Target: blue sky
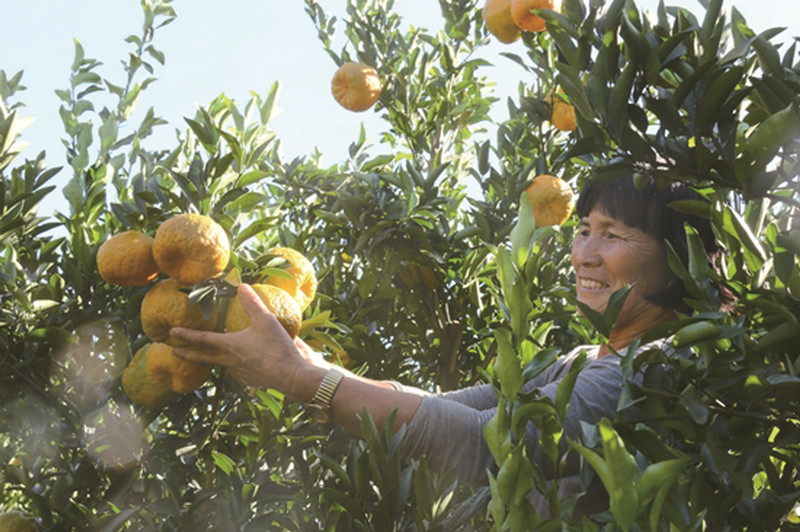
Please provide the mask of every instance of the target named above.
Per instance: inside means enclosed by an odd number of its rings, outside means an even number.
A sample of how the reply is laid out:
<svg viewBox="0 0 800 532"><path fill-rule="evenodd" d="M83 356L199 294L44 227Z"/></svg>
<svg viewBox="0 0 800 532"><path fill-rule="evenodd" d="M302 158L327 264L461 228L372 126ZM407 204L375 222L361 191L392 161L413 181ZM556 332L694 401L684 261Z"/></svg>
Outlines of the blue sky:
<svg viewBox="0 0 800 532"><path fill-rule="evenodd" d="M179 18L157 32L154 43L166 56L166 65L155 70L158 81L147 88L139 102L138 113L154 106L156 114L170 121L155 140L171 147L175 128L184 129L183 117L192 117L197 107L224 93L244 105L251 91L266 94L273 82L279 81L282 87L278 102L281 112L270 125L278 132L286 159L312 153L316 146L323 154L323 164L331 164L346 159L348 145L357 138L362 122L372 143L382 128L377 112L353 113L340 108L330 96L330 81L336 66L323 50L301 0L176 0L173 4ZM32 144L22 155L31 158L46 149L48 165L64 165L61 140L64 136L58 113L60 103L53 90L66 87L74 52L73 38L81 42L87 56L101 61L100 75L121 85L125 77L120 62L132 48L123 38L140 32L142 17L139 0L0 0L4 17L0 18L0 66L9 76L24 69L23 83L28 89L18 96L27 104L21 113L37 120L23 132L23 138ZM796 0L740 0L726 3L740 9L756 32L775 26L789 26L782 39L800 35L800 3ZM431 0L397 0L395 7L409 22L435 31L442 25L437 1ZM499 97L513 93L520 71L498 53L505 50L524 54L524 46L520 41L510 45L492 44L485 53L497 66L501 80L507 71L512 83L498 85ZM342 16L344 0L319 0L322 7ZM666 1L667 5L684 4L697 13L701 10L698 0ZM657 0L638 0L643 9L654 9ZM70 176L65 168L58 178L63 185ZM341 35L336 47L344 45Z"/></svg>

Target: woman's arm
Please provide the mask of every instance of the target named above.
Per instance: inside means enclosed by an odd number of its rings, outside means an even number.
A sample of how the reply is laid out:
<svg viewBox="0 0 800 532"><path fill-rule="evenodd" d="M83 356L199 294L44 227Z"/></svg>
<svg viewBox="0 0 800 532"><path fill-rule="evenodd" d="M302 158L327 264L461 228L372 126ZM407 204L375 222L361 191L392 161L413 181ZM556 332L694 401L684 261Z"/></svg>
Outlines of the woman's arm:
<svg viewBox="0 0 800 532"><path fill-rule="evenodd" d="M239 287L239 297L251 320L251 326L242 331L226 333L204 332L179 328L173 329L172 334L188 343L189 347L177 347L173 350L177 356L194 363L225 366L238 381L251 386L268 387L280 391L290 400L305 403L313 398L326 372L333 367L300 339L292 339L249 286L244 284ZM421 395L397 391L389 382L377 381L356 375L342 368L335 368L345 374L331 402L334 421L360 435L360 414L365 406L376 424L381 427L396 407L395 430L411 421L421 401Z"/></svg>

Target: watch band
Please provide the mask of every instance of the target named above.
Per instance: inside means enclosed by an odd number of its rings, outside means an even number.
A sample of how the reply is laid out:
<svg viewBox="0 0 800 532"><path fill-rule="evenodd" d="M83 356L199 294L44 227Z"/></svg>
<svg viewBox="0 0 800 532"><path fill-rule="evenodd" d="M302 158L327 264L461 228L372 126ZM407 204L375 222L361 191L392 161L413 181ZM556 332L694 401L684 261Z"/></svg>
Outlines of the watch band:
<svg viewBox="0 0 800 532"><path fill-rule="evenodd" d="M343 373L335 369L330 369L325 374L313 398L306 404L306 408L310 415L315 421L322 422L327 422L330 418L331 402L334 395L344 377Z"/></svg>

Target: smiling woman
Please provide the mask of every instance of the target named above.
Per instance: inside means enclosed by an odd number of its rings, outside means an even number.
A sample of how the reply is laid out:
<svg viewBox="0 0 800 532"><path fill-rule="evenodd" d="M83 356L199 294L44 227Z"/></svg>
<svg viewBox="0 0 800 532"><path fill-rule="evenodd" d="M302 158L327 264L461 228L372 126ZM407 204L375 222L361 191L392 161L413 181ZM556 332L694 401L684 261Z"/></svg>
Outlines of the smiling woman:
<svg viewBox="0 0 800 532"><path fill-rule="evenodd" d="M576 274L577 299L596 311L603 312L611 294L627 285L634 285L608 341L612 347L619 349L654 325L675 318L675 310L687 311L684 300L688 295L680 279L671 271L667 263L665 241L673 248L685 266L689 260L685 229L686 223L694 228L700 237L711 265L715 255L721 252L715 241L709 221L674 209L669 203L686 200L703 201L702 197L684 184L675 183L660 188L651 180L639 188L631 177L607 182L589 183L582 193L577 205L577 213L581 221L579 231L573 246L572 261ZM721 301L729 303L729 292L720 289Z"/></svg>
<svg viewBox="0 0 800 532"><path fill-rule="evenodd" d="M603 418L614 418L623 382L619 356L605 356L623 350L650 328L676 317L675 311L683 305L682 284L668 266L664 241L671 242L687 265L684 223L690 223L708 244L709 257L718 251L708 222L673 209L669 203L681 199L701 197L681 183L662 188L650 184L638 189L631 177L586 186L579 201L580 230L573 249L572 261L576 271L578 299L594 310L602 313L614 291L634 283L607 345L578 345L524 385L523 393L539 393L554 400L562 383L570 374L573 363L585 356L585 362L576 379L563 432L573 441L580 433L582 423L596 424ZM189 346L174 350L177 355L197 363L218 364L229 367L233 374L246 374L248 385L276 388L292 400L300 402L358 433L361 413L366 408L378 426L382 426L396 409L395 427L408 426L401 450L407 458L426 457L431 468L440 472L454 470L462 482L480 484L488 482L487 472L497 468L484 436L484 429L497 412L497 394L490 383L451 392L434 394L393 382L368 379L327 363L299 338L291 339L246 284L239 287L240 298L254 325L240 332L224 334L184 330L173 331ZM605 508L605 488L597 481L584 491L576 465L566 466L559 489L561 497L582 494L579 513L588 514ZM529 455L550 475L555 474L540 444L539 429L529 422L524 431ZM543 497L534 491L529 496L542 516L548 512Z"/></svg>

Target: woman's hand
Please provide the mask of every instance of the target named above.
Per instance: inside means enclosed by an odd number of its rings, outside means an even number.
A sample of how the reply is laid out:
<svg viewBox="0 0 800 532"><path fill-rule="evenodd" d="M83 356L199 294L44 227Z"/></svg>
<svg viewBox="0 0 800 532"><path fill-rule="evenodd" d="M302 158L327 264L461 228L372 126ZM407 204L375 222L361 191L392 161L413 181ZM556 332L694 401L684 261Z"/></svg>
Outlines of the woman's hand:
<svg viewBox="0 0 800 532"><path fill-rule="evenodd" d="M206 365L220 365L228 368L234 378L245 385L272 388L279 390L293 400L305 401L309 399L307 391L300 381L307 382L310 371L320 372L325 361L300 339L293 340L248 284L241 284L238 290L240 300L251 321L251 325L242 331L225 333L207 332L178 328L172 329L172 334L191 345L184 347L175 347L174 354L188 361ZM298 377L304 372L302 380Z"/></svg>
<svg viewBox="0 0 800 532"><path fill-rule="evenodd" d="M242 331L226 333L207 332L177 328L171 330L174 336L189 343L189 347L176 347L173 352L181 358L199 364L225 366L238 381L246 385L273 388L283 393L289 400L305 403L312 399L326 372L333 366L300 339L292 339L277 320L248 285L241 284L238 291L241 302L251 321L251 325ZM359 435L361 409L367 407L377 425L382 427L388 417L396 408L395 429L409 422L421 402L421 395L397 392L390 382L376 381L356 375L342 368L336 369L346 375L333 398L333 410L335 421Z"/></svg>

